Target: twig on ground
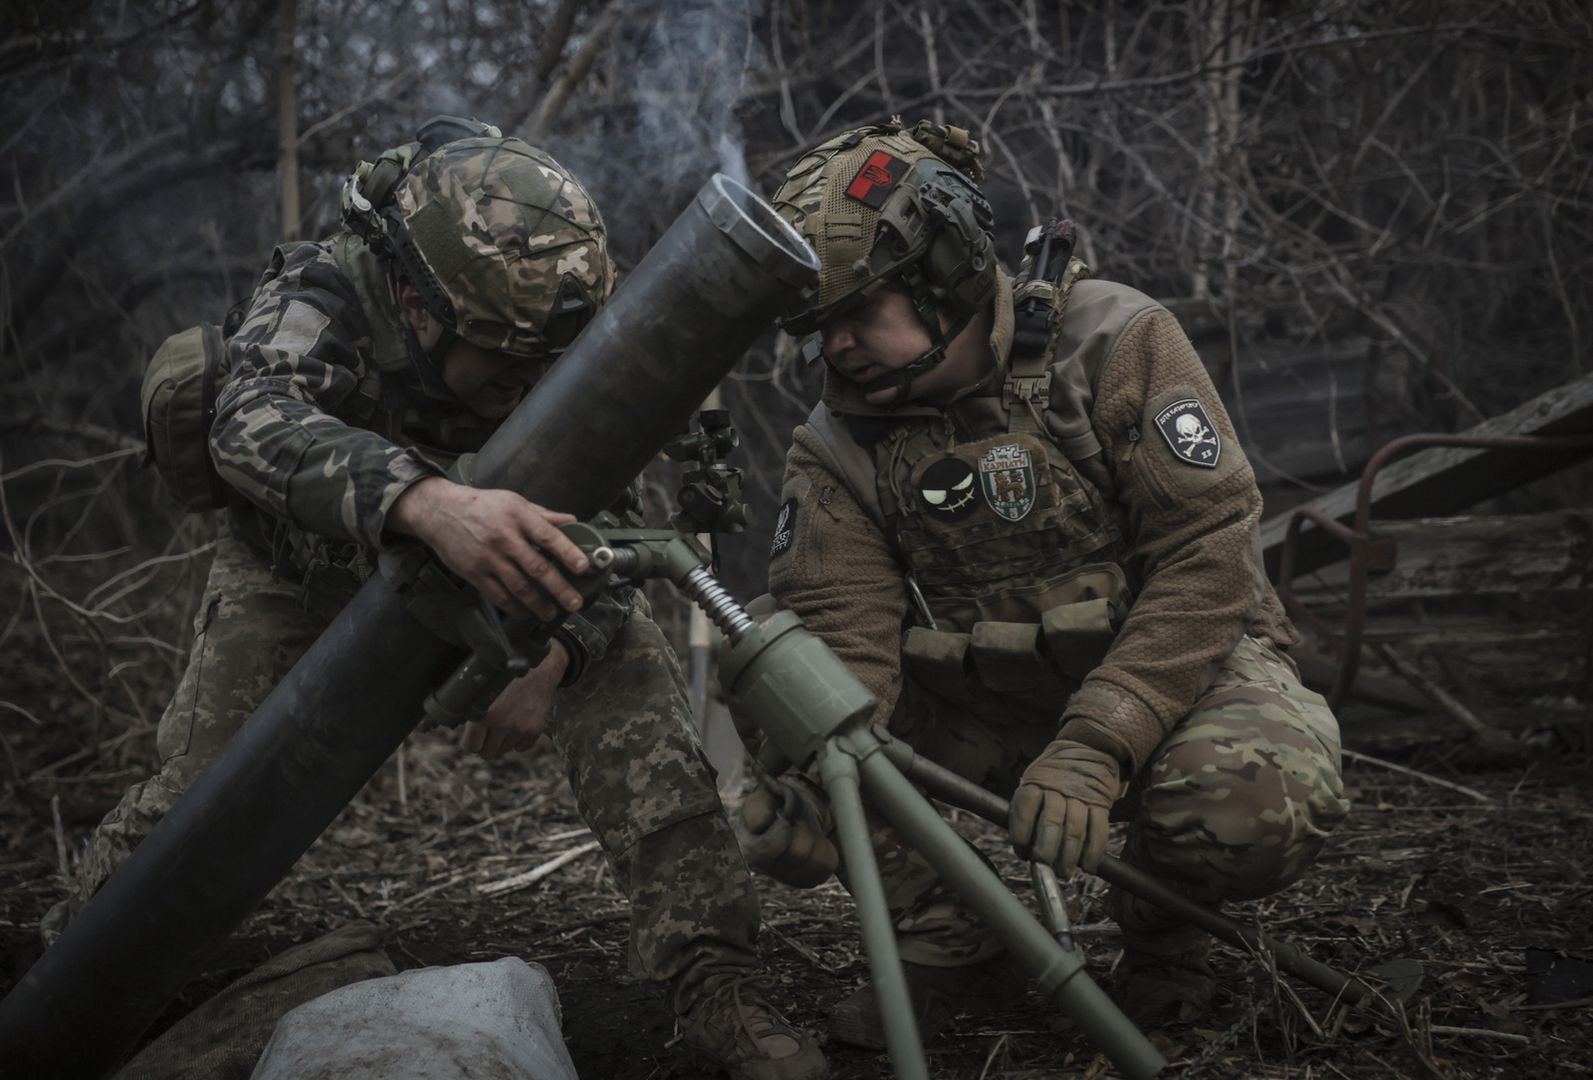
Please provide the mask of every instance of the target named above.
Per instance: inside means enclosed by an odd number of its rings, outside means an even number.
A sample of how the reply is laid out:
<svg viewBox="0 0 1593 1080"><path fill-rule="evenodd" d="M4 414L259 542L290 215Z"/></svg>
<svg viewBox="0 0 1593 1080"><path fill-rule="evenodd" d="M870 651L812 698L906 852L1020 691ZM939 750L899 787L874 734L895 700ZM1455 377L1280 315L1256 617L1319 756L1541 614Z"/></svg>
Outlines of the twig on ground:
<svg viewBox="0 0 1593 1080"><path fill-rule="evenodd" d="M1372 649L1385 663L1449 716L1471 732L1481 746L1497 753L1520 753L1520 746L1507 734L1484 723L1476 714L1453 695L1425 675L1419 667L1389 645L1377 643Z"/></svg>
<svg viewBox="0 0 1593 1080"><path fill-rule="evenodd" d="M154 724L141 724L102 741L92 746L83 748L53 762L40 767L26 777L26 781L30 783L44 778L60 769L84 759L106 752L133 738L147 734L153 730Z"/></svg>
<svg viewBox="0 0 1593 1080"><path fill-rule="evenodd" d="M411 894L396 901L386 908L383 914L390 916L393 912L410 905L415 904L463 880L467 874L461 873L452 876L444 881Z"/></svg>
<svg viewBox="0 0 1593 1080"><path fill-rule="evenodd" d="M1454 791L1485 803L1492 802L1489 796L1470 788L1376 757L1344 748L1341 753L1348 759L1375 766L1419 779L1431 785Z"/></svg>
<svg viewBox="0 0 1593 1080"><path fill-rule="evenodd" d="M328 877L328 881L333 890L351 907L359 918L363 920L369 920L369 916L356 897L334 877Z"/></svg>
<svg viewBox="0 0 1593 1080"><path fill-rule="evenodd" d="M1517 1005L1512 1007L1512 1011L1548 1011L1571 1008L1593 1007L1593 995L1568 1001L1539 1004Z"/></svg>
<svg viewBox="0 0 1593 1080"><path fill-rule="evenodd" d="M581 930L619 921L627 921L630 916L629 909L599 914L559 925L550 929L527 942L528 945L533 945L549 939Z"/></svg>
<svg viewBox="0 0 1593 1080"><path fill-rule="evenodd" d="M834 966L826 963L809 947L784 932L778 926L766 922L764 930L776 937L814 967L832 976L840 977L846 974L851 965Z"/></svg>
<svg viewBox="0 0 1593 1080"><path fill-rule="evenodd" d="M6 700L0 700L0 709L12 711L22 716L28 720L36 727L43 727L45 723L31 712L22 706Z"/></svg>
<svg viewBox="0 0 1593 1080"><path fill-rule="evenodd" d="M51 809L58 861L59 872L63 883L69 881L69 862L68 851L60 809L60 798L58 793L51 796Z"/></svg>
<svg viewBox="0 0 1593 1080"><path fill-rule="evenodd" d="M1531 1037L1519 1034L1502 1032L1488 1029L1440 1025L1433 1025L1430 1030L1435 1035L1446 1035L1464 1037L1482 1037L1498 1039L1525 1044L1529 1044L1533 1041Z"/></svg>
<svg viewBox="0 0 1593 1080"><path fill-rule="evenodd" d="M493 882L477 885L475 891L479 896L499 896L532 886L570 862L599 848L598 842L594 840L570 849L526 872Z"/></svg>
<svg viewBox="0 0 1593 1080"><path fill-rule="evenodd" d="M979 1080L986 1080L993 1062L1006 1043L1008 1038L1007 1034L1002 1034L992 1046L980 1073Z"/></svg>

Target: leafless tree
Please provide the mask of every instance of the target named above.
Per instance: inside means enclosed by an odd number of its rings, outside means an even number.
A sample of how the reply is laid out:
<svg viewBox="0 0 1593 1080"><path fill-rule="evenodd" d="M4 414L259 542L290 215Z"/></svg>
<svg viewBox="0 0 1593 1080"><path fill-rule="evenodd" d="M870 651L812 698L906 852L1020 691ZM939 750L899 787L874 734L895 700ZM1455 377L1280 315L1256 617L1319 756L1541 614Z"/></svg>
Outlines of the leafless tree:
<svg viewBox="0 0 1593 1080"><path fill-rule="evenodd" d="M129 715L148 713L114 689L134 649L155 674L183 640L181 602L148 603L180 566L192 591L208 525L182 519L115 442L138 439L137 377L156 342L244 297L286 220L307 238L334 231L339 179L438 111L475 114L542 141L590 184L604 208L621 266L632 266L710 172L732 170L767 191L802 148L861 123L927 116L968 126L985 149L1003 256L1013 261L1026 226L1059 211L1080 224L1083 254L1098 272L1167 300L1191 329L1262 458L1293 454L1270 474L1335 484L1372 442L1417 427L1461 427L1586 370L1593 327L1593 12L1580 0L1263 3L1258 0L956 0L538 0L402 0L399 4L213 0L156 0L152 4L10 5L0 46L0 378L6 406L0 437L11 589L23 598L3 630L82 642L58 653L78 690ZM818 391L788 342L773 335L738 367L723 392L745 438L748 491L769 522L786 441ZM728 578L744 594L760 587L766 530L726 544ZM1317 425L1292 448L1268 444L1267 414L1292 399ZM94 575L119 582L92 594L79 562L95 555ZM278 170L299 176L299 206L286 202Z"/></svg>

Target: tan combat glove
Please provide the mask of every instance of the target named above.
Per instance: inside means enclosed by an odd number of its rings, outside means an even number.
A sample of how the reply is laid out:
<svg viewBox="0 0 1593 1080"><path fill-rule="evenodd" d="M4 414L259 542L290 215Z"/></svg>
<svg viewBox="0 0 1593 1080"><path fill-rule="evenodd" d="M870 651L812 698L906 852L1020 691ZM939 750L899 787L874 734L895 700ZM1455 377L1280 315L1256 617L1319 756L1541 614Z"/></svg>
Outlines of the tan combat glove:
<svg viewBox="0 0 1593 1080"><path fill-rule="evenodd" d="M790 785L772 780L772 787L760 787L747 797L740 809L740 830L743 852L750 865L787 884L801 888L811 888L823 884L837 871L840 854L815 820L812 809Z"/></svg>
<svg viewBox="0 0 1593 1080"><path fill-rule="evenodd" d="M1104 854L1108 836L1110 810L1122 791L1119 763L1113 756L1072 740L1062 738L1054 739L1026 769L1010 805L1009 832L1018 855L1051 865L1066 878L1079 866L1093 872Z"/></svg>

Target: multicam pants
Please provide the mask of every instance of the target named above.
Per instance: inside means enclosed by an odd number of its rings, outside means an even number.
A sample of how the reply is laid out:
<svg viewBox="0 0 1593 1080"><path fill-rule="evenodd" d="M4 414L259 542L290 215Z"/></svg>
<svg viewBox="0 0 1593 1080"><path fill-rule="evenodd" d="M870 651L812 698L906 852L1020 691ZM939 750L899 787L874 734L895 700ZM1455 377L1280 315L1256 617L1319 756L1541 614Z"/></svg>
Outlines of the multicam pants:
<svg viewBox="0 0 1593 1080"><path fill-rule="evenodd" d="M632 969L673 986L673 1005L682 1012L695 1001L706 978L721 971L743 973L757 961L753 944L759 921L757 897L719 801L715 781L690 720L685 687L675 656L639 597L636 609L605 655L574 686L558 691L548 733L565 762L581 814L596 835L631 906ZM143 838L324 629L327 620L304 609L300 586L275 574L253 550L228 532L221 537L199 611L189 663L156 731L162 766L152 778L131 787L90 836L68 899L47 914L45 928L59 931Z"/></svg>
<svg viewBox="0 0 1593 1080"><path fill-rule="evenodd" d="M1349 808L1342 791L1338 726L1324 699L1301 684L1293 664L1265 642L1244 638L1187 717L1177 724L1135 777L1113 811L1113 820L1129 822L1124 858L1176 886L1183 894L1207 903L1267 896L1302 877ZM890 726L894 734L931 759L1008 798L1026 766L1056 736L1056 715L1014 710L1010 701L981 693L955 704L932 694L909 677ZM883 819L875 819L874 839L904 959L931 966L958 966L994 955L1001 947L974 912L944 887L935 871ZM1178 952L1200 936L1151 905L1114 893L1109 904L1129 943L1148 952Z"/></svg>

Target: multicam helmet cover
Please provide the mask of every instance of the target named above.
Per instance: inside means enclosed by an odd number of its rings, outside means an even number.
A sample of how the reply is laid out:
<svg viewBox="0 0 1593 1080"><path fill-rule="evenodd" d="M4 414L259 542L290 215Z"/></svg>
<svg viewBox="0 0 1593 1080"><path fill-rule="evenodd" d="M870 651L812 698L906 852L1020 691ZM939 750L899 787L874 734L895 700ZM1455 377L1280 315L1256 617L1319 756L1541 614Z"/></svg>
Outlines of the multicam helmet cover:
<svg viewBox="0 0 1593 1080"><path fill-rule="evenodd" d="M804 295L802 308L783 323L789 333L811 334L829 320L863 303L878 287L894 283L905 287L935 346L893 378L903 386L941 361L945 346L995 294L996 272L990 205L974 182L982 177L977 146L962 129L921 122L908 132L894 118L891 123L854 130L823 143L799 159L773 197L773 205L812 244L822 264L819 279ZM951 324L942 331L941 315Z"/></svg>
<svg viewBox="0 0 1593 1080"><path fill-rule="evenodd" d="M563 350L612 292L614 279L603 222L588 193L571 174L546 153L517 139L488 136L449 141L414 163L395 189L391 206L385 210L387 239L401 271L422 294L429 308L460 337L484 348L540 360Z"/></svg>

